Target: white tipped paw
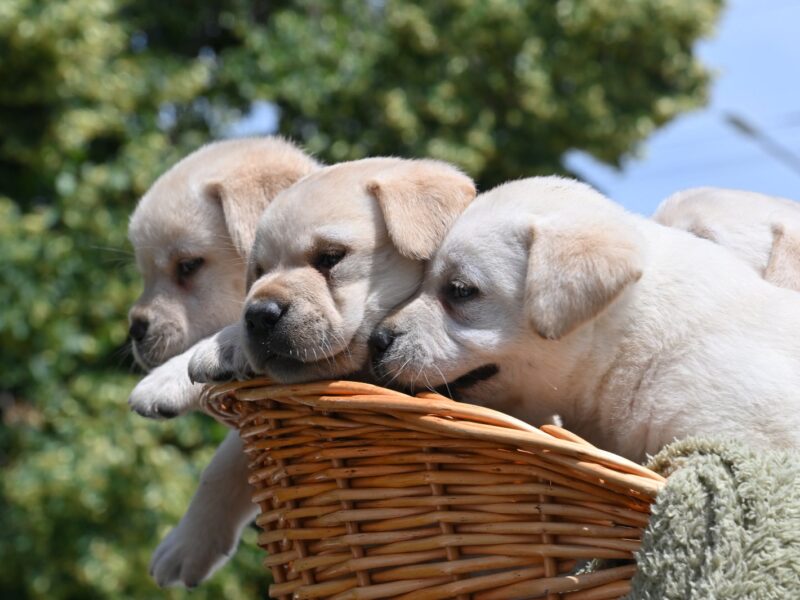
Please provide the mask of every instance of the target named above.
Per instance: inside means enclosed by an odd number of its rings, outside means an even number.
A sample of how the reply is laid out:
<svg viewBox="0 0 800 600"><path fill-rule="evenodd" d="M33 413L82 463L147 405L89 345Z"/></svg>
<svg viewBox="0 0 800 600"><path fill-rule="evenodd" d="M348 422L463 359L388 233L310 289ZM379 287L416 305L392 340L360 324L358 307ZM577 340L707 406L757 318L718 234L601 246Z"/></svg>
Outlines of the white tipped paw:
<svg viewBox="0 0 800 600"><path fill-rule="evenodd" d="M197 344L188 366L189 377L193 382L202 383L209 383L249 378L253 373L241 347L241 329L238 323L225 328L213 336Z"/></svg>
<svg viewBox="0 0 800 600"><path fill-rule="evenodd" d="M235 550L237 540L235 536L227 539L213 535L207 528L210 524L197 523L193 530L182 520L179 525L170 532L157 548L150 562L150 574L160 587L183 586L189 588L194 588L206 579L229 559Z"/></svg>
<svg viewBox="0 0 800 600"><path fill-rule="evenodd" d="M171 359L151 372L138 383L131 393L128 403L132 410L142 416L149 418L172 418L199 407L203 386L190 382L187 371L189 360L192 354L190 350Z"/></svg>

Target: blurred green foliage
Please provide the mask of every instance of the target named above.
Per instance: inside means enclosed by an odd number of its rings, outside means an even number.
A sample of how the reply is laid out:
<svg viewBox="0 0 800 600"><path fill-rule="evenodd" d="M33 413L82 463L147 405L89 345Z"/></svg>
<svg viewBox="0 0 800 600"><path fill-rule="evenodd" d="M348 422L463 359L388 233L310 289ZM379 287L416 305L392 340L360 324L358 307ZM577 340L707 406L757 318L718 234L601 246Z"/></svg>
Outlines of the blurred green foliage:
<svg viewBox="0 0 800 600"><path fill-rule="evenodd" d="M148 0L6 0L0 4L0 314L0 468L0 595L4 598L178 598L185 592L156 590L146 573L151 551L184 509L199 473L223 432L199 415L164 424L130 416L124 401L134 382L126 347L126 310L140 288L126 239L126 222L136 200L159 174L191 149L226 132L257 101L274 102L280 113L280 131L299 140L324 160L336 161L380 154L435 157L459 163L485 187L511 177L563 170L563 152L578 147L613 165L658 126L704 102L709 76L691 55L694 42L712 28L722 0L438 0L434 2L344 0L254 1L188 0L177 4ZM252 598L264 595L266 579L250 532L232 564L191 595L195 598Z"/></svg>

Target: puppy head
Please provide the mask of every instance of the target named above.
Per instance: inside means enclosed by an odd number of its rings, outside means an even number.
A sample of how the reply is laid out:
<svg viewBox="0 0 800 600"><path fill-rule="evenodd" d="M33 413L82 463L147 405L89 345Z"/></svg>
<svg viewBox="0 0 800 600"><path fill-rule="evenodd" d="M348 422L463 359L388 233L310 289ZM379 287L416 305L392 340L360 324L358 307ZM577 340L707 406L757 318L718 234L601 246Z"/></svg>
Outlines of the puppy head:
<svg viewBox="0 0 800 600"><path fill-rule="evenodd" d="M159 178L142 198L132 216L129 227L129 237L134 247L137 264L144 280L144 291L129 312L130 330L135 358L145 370L152 368L186 349L199 340L238 318L245 293L245 276L247 259L260 213L276 194L317 168L317 164L293 145L278 138L228 140L208 145L188 156Z"/></svg>
<svg viewBox="0 0 800 600"><path fill-rule="evenodd" d="M447 390L473 400L473 388L518 363L551 362L555 339L562 351L569 346L569 337L601 314L641 273L638 233L625 223L625 213L589 187L578 182L552 177L541 177L509 183L479 197L451 229L431 265L419 294L385 321L374 333L373 368L378 376L413 388L447 386Z"/></svg>
<svg viewBox="0 0 800 600"><path fill-rule="evenodd" d="M778 286L796 290L800 289L800 206L795 202L789 200L746 191L720 188L703 187L685 190L675 193L660 204L653 217L656 222L671 227L684 230L720 245L732 252L741 260L749 264L760 276Z"/></svg>
<svg viewBox="0 0 800 600"><path fill-rule="evenodd" d="M452 222L476 195L472 181L449 164L428 160L380 159L354 161L323 169L279 195L261 217L247 275L251 284L243 313L244 349L252 369L280 381L298 381L355 374L364 368L368 357L367 343L373 327L393 308L413 294L422 279L424 261L431 257Z"/></svg>

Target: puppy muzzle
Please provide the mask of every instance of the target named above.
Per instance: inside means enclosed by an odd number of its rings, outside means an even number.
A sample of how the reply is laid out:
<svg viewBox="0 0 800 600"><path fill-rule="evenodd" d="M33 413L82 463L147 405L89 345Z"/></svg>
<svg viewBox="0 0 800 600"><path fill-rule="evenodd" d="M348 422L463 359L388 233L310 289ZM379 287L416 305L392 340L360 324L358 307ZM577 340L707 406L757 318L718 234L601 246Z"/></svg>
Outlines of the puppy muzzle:
<svg viewBox="0 0 800 600"><path fill-rule="evenodd" d="M370 367L374 375L380 380L385 378L387 369L385 360L395 340L400 334L396 331L384 326L378 326L372 333L368 341L368 346L370 358Z"/></svg>
<svg viewBox="0 0 800 600"><path fill-rule="evenodd" d="M260 300L248 304L244 315L245 335L248 353L253 359L255 363L263 363L275 355L272 349L279 337L276 333L281 327L281 323L289 308L289 304L272 299Z"/></svg>

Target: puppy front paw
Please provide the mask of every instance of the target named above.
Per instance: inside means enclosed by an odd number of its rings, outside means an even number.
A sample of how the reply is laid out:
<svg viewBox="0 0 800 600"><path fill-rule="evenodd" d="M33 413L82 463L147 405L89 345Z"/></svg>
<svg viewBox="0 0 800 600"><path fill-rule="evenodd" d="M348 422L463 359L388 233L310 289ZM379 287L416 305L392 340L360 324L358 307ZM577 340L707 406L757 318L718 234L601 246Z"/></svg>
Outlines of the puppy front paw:
<svg viewBox="0 0 800 600"><path fill-rule="evenodd" d="M152 371L138 383L131 393L128 403L133 411L146 418L163 419L173 418L198 407L203 386L191 383L187 374L187 366L192 353L185 353L174 358Z"/></svg>
<svg viewBox="0 0 800 600"><path fill-rule="evenodd" d="M188 366L188 374L191 381L197 383L208 383L221 382L252 377L253 373L240 346L239 325L232 325L224 329L217 334L197 344Z"/></svg>
<svg viewBox="0 0 800 600"><path fill-rule="evenodd" d="M232 556L237 544L237 537L226 538L209 535L208 527L214 525L206 523L199 523L193 528L182 520L164 539L157 548L151 560L149 572L151 576L160 587L180 586L194 588L206 579Z"/></svg>

